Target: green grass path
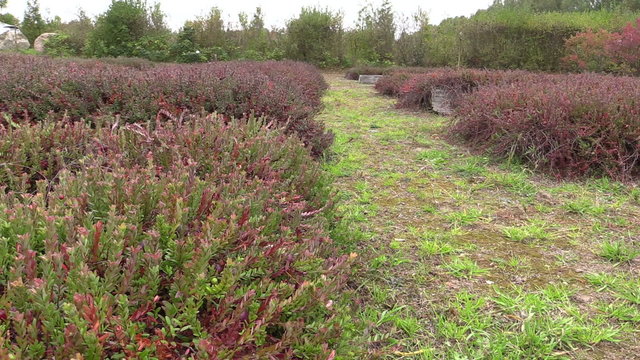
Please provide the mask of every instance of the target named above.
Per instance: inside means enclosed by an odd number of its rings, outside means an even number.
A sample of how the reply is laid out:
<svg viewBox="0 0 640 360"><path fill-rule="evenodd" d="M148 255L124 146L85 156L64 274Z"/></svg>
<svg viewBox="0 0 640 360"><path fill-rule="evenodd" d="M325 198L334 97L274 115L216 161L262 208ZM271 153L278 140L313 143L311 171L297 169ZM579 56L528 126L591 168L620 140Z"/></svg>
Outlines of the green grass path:
<svg viewBox="0 0 640 360"><path fill-rule="evenodd" d="M319 116L336 134L336 144L325 168L334 176L343 201L340 209L348 228L341 228L337 237L359 255L345 298L343 315L344 337L339 346L339 359L556 359L640 359L640 342L637 338L640 327L640 191L636 186L609 181L563 182L536 174L522 167L476 155L444 139L447 119L424 113L409 113L394 108L394 100L377 95L372 87L348 81L335 74L326 75L331 87L325 98L325 111Z"/></svg>

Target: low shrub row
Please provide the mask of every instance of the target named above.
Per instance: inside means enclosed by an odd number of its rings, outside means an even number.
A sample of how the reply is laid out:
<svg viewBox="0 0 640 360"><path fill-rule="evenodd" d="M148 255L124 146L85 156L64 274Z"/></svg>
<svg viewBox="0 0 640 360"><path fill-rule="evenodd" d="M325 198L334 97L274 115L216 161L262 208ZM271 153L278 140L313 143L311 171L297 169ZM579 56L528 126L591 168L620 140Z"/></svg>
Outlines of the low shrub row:
<svg viewBox="0 0 640 360"><path fill-rule="evenodd" d="M444 90L449 94L454 108L462 95L470 93L479 87L490 84L504 84L521 80L531 74L523 71L492 71L484 70L443 68L432 71L428 73L414 75L409 77L401 84L398 80L394 85L400 84L396 93L399 95L398 106L403 108L432 110L433 106L431 101L432 97L432 91L435 89ZM395 92L390 90L387 89L387 93Z"/></svg>
<svg viewBox="0 0 640 360"><path fill-rule="evenodd" d="M186 113L215 112L231 117L240 118L253 114L257 116L266 116L272 121L287 128L288 133L297 133L316 156L320 154L332 143L332 135L324 130L323 124L311 118L321 106L321 97L327 85L322 76L313 66L296 62L225 62L191 65L161 65L140 70L133 67L107 64L96 61L81 62L51 59L43 57L11 55L0 55L0 110L16 121L38 121L63 114L75 120L90 116L117 114L126 122L144 122L157 116L161 110L178 117Z"/></svg>
<svg viewBox="0 0 640 360"><path fill-rule="evenodd" d="M385 75L389 74L392 68L390 67L363 66L358 66L360 67L356 67L348 69L345 74L345 79L350 80L359 80L360 75Z"/></svg>
<svg viewBox="0 0 640 360"><path fill-rule="evenodd" d="M73 358L82 353L84 358L233 359L330 358L331 343L340 331L332 326L332 297L343 283L348 257L339 257L326 233L332 205L326 178L298 141L275 130L268 130L254 116L240 122L214 115L146 124L124 124L105 116L90 123L65 120L6 125L0 129L0 267L0 358Z"/></svg>
<svg viewBox="0 0 640 360"><path fill-rule="evenodd" d="M397 66L389 67L363 66L358 66L360 67L349 68L345 74L345 78L349 80L359 80L359 75L391 75L399 72L406 73L421 73L430 71L432 70L428 68L418 67L401 67Z"/></svg>
<svg viewBox="0 0 640 360"><path fill-rule="evenodd" d="M624 179L640 175L640 102L640 80L636 78L593 74L544 74L521 71L502 71L439 69L423 74L396 73L383 77L375 87L384 95L398 96L398 107L432 110L431 96L434 89L446 89L451 99L454 115L449 131L451 138L460 140L473 147L503 157L518 158L536 168L548 171L560 177L586 176L607 176L618 179Z"/></svg>
<svg viewBox="0 0 640 360"><path fill-rule="evenodd" d="M618 179L640 175L640 93L640 82L637 78L608 76L591 74L575 75L536 75L536 80L484 86L468 96L459 104L450 133L476 148L488 151L502 157L517 157L537 168L547 170L559 176L607 176Z"/></svg>

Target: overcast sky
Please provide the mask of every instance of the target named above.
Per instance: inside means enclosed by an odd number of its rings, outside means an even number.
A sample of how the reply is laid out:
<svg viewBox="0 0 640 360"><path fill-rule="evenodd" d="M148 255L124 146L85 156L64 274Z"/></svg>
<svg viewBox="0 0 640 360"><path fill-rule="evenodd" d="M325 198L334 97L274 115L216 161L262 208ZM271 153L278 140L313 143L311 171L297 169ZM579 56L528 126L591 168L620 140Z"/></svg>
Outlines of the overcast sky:
<svg viewBox="0 0 640 360"><path fill-rule="evenodd" d="M367 0L302 0L298 1L266 0L205 1L191 0L160 0L161 7L167 15L167 22L175 30L179 29L185 21L207 12L211 7L216 6L222 9L226 21L237 22L237 13L242 12L253 13L254 9L259 6L263 9L266 25L270 27L282 27L287 20L297 15L302 6L319 6L342 11L345 18L345 26L350 27L356 21L358 10L366 4ZM467 16L488 7L492 0L435 0L431 1L401 0L390 0L396 13L409 15L419 8L428 11L431 23L437 24L445 18L462 15ZM64 20L70 20L74 18L79 8L83 8L90 16L95 16L105 11L112 0L40 0L41 11L46 18L58 15ZM8 7L2 11L9 12L21 19L26 7L26 0L8 0ZM382 0L372 0L373 5L380 4ZM153 4L153 0L147 0Z"/></svg>

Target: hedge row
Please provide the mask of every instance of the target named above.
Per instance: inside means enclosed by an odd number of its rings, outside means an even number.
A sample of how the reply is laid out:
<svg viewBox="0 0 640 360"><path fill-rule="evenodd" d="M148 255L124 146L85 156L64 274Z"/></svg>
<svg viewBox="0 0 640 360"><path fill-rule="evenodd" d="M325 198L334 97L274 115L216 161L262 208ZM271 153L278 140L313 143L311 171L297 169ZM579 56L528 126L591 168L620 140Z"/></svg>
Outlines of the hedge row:
<svg viewBox="0 0 640 360"><path fill-rule="evenodd" d="M348 69L345 74L345 79L350 80L359 80L360 75L392 75L399 72L406 73L422 73L430 70L431 69L420 67L389 67L367 66L359 66Z"/></svg>
<svg viewBox="0 0 640 360"><path fill-rule="evenodd" d="M547 170L559 176L603 175L619 179L634 177L640 175L640 98L640 81L636 78L585 74L581 75L552 76L538 75L536 81L517 82L507 85L490 85L479 89L464 99L456 110L456 117L450 132L476 148L485 150L502 157L515 156L538 168Z"/></svg>
<svg viewBox="0 0 640 360"><path fill-rule="evenodd" d="M449 131L452 138L459 139L473 147L502 157L519 158L537 168L545 170L561 177L584 176L607 176L618 179L624 179L640 175L640 87L640 78L592 74L543 74L521 71L499 71L439 69L426 74L405 75L395 74L381 79L377 86L378 92L399 96L398 107L431 109L431 91L436 88L448 91L452 99L454 115Z"/></svg>
<svg viewBox="0 0 640 360"><path fill-rule="evenodd" d="M119 123L109 116L90 123L62 120L3 127L0 131L0 267L0 358L75 358L79 353L88 359L106 358L215 359L258 358L262 359L329 358L332 339L340 334L333 324L332 298L343 283L348 257L338 257L326 231L332 208L328 185L320 167L297 140L266 128L252 117L240 122L213 115L145 125Z"/></svg>
<svg viewBox="0 0 640 360"><path fill-rule="evenodd" d="M492 84L504 84L519 81L529 73L522 71L496 71L465 69L460 70L449 68L445 68L432 71L428 73L414 75L409 77L402 83L396 81L395 86L399 86L397 93L400 97L398 104L399 107L416 109L424 109L431 110L433 106L431 102L433 89L438 89L447 91L450 95L454 107L461 96L471 92L481 86Z"/></svg>
<svg viewBox="0 0 640 360"><path fill-rule="evenodd" d="M313 66L296 62L225 62L194 65L165 65L142 69L113 65L95 61L80 62L50 59L43 57L0 54L0 110L16 121L42 121L52 114L55 119L62 113L74 120L95 115L118 114L126 122L144 122L157 116L161 110L178 117L186 113L215 112L231 117L241 118L253 113L257 116L266 116L271 120L287 128L287 133L297 133L316 156L320 154L332 143L332 135L324 130L323 124L312 118L321 106L321 97L327 85L322 76Z"/></svg>

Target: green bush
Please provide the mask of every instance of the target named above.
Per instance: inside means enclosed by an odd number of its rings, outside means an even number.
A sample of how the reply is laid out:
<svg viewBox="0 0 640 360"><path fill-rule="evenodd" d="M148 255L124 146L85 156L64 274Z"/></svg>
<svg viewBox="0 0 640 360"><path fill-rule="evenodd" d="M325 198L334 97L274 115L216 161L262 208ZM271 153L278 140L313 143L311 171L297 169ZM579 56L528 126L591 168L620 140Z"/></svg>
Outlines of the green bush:
<svg viewBox="0 0 640 360"><path fill-rule="evenodd" d="M340 65L343 59L342 48L342 16L329 11L317 8L302 8L300 15L296 18L291 20L287 25L287 35L288 47L287 56L292 59L308 62L325 67L334 67Z"/></svg>

